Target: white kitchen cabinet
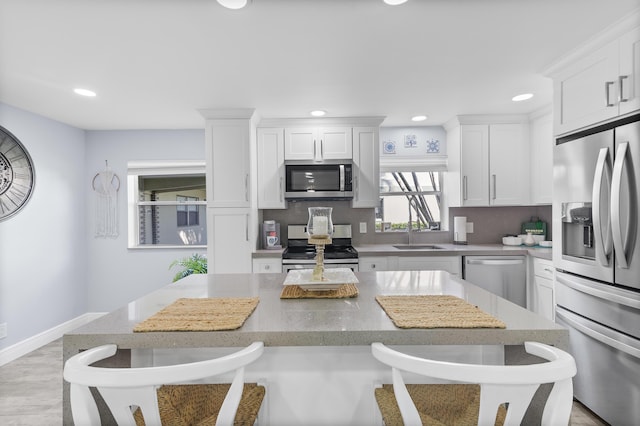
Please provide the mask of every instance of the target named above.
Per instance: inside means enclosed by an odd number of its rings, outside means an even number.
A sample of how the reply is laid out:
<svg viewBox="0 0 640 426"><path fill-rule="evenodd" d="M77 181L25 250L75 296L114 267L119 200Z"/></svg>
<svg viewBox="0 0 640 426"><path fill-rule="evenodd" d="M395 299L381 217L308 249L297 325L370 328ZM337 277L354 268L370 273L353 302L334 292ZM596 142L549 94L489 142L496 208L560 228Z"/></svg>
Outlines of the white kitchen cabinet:
<svg viewBox="0 0 640 426"><path fill-rule="evenodd" d="M251 180L250 161L250 144L251 122L250 118L234 119L207 119L206 124L206 132L207 194L208 207L250 207Z"/></svg>
<svg viewBox="0 0 640 426"><path fill-rule="evenodd" d="M258 209L282 209L286 208L286 203L284 198L285 186L284 145L284 128L257 128L257 178Z"/></svg>
<svg viewBox="0 0 640 426"><path fill-rule="evenodd" d="M397 257L397 258L397 268L394 270L406 271L429 270L443 270L455 275L461 275L461 258L458 256L423 256Z"/></svg>
<svg viewBox="0 0 640 426"><path fill-rule="evenodd" d="M554 79L554 130L557 135L563 134L603 122L640 109L640 43L640 28L634 28L593 49L588 53L577 56L565 65L555 66L547 73ZM609 39L614 37L605 35L599 39ZM615 29L608 34L615 34Z"/></svg>
<svg viewBox="0 0 640 426"><path fill-rule="evenodd" d="M553 321L555 317L554 279L554 271L552 262L544 259L533 258L533 273L532 302L531 307L533 311Z"/></svg>
<svg viewBox="0 0 640 426"><path fill-rule="evenodd" d="M293 128L285 128L285 160L310 160L315 161L352 159L353 152L352 141L352 131L351 127L322 127L318 128L310 127Z"/></svg>
<svg viewBox="0 0 640 426"><path fill-rule="evenodd" d="M379 168L379 145L378 141L379 131L379 127L353 127L353 163L354 167L353 174L353 183L354 197L352 201L352 207L357 208L373 208L379 205L379 183L380 179Z"/></svg>
<svg viewBox="0 0 640 426"><path fill-rule="evenodd" d="M548 112L539 113L531 118L530 127L530 158L531 178L530 182L531 198L532 204L552 204L553 178L553 149L555 142L553 135L553 119L552 114L549 110Z"/></svg>
<svg viewBox="0 0 640 426"><path fill-rule="evenodd" d="M460 201L461 206L525 205L529 203L529 137L528 122L521 117L509 118L509 120L519 120L513 123L477 124L461 124L459 131L459 139L452 138L451 144L459 143L459 148L453 147L452 151L461 157L452 161L451 172L455 173L455 165L459 163ZM452 205L456 204L454 199Z"/></svg>
<svg viewBox="0 0 640 426"><path fill-rule="evenodd" d="M252 262L253 266L253 273L282 273L282 262L281 258L254 258Z"/></svg>
<svg viewBox="0 0 640 426"><path fill-rule="evenodd" d="M208 265L208 273L250 273L252 269L251 253L255 247L255 233L252 225L251 210L243 208L207 208L208 243L207 247Z"/></svg>
<svg viewBox="0 0 640 426"><path fill-rule="evenodd" d="M388 257L384 256L360 256L359 259L359 263L358 267L360 272L368 272L385 271L389 270Z"/></svg>

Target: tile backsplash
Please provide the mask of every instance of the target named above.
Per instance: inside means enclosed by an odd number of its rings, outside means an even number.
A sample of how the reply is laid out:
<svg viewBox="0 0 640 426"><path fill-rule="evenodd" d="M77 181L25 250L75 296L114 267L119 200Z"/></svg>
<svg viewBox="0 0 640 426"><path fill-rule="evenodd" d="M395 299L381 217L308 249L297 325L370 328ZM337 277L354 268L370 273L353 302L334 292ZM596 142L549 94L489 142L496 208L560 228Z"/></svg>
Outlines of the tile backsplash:
<svg viewBox="0 0 640 426"><path fill-rule="evenodd" d="M458 207L449 209L449 221L451 229L444 231L433 231L416 234L412 240L417 243L449 243L453 241L453 216L467 216L467 222L474 223L474 232L467 234L468 244L500 244L503 236L507 234L519 234L523 222L527 222L534 216L547 223L547 239L551 239L551 231L552 209L550 205L540 206L478 207ZM370 244L382 244L403 243L407 242L407 234L403 232L376 233L374 209L361 209L351 208L351 201L299 201L288 203L288 209L266 209L260 211L262 215L261 220L274 220L280 224L283 246L288 241L287 226L291 224L306 224L308 219L308 207L322 206L333 207L332 217L334 224L351 224L353 229L353 245ZM361 222L365 222L367 226L367 233L361 234L358 227Z"/></svg>

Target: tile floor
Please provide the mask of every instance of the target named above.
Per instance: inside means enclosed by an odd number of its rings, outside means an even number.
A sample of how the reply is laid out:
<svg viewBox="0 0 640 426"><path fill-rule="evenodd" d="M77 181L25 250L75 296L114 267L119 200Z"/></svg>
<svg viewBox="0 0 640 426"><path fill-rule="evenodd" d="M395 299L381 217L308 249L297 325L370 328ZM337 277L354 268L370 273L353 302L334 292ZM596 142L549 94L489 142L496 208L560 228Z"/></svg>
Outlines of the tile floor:
<svg viewBox="0 0 640 426"><path fill-rule="evenodd" d="M0 367L0 424L6 426L12 425L37 426L62 425L61 391L62 381L62 341L59 339L14 361ZM597 426L607 425L578 402L574 402L570 425L575 426Z"/></svg>

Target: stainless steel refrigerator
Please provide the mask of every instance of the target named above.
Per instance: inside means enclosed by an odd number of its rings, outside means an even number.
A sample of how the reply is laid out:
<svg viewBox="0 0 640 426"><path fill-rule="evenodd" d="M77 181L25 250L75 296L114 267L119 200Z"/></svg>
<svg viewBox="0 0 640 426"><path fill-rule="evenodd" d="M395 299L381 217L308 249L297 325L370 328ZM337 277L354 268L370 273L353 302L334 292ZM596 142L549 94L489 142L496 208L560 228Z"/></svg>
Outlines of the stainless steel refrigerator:
<svg viewBox="0 0 640 426"><path fill-rule="evenodd" d="M556 270L555 294L556 298L556 321L570 329L571 352L576 359L578 373L574 380L574 396L607 422L616 425L636 424L640 418L640 304L640 239L638 234L640 166L640 114L616 122L558 139L554 148L553 259Z"/></svg>

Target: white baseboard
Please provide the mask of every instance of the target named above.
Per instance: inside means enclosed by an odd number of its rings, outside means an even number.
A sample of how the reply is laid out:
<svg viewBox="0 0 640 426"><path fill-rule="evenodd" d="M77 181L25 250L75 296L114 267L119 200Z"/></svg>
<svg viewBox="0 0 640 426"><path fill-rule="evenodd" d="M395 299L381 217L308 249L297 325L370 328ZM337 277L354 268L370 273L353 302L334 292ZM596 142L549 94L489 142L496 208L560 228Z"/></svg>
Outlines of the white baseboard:
<svg viewBox="0 0 640 426"><path fill-rule="evenodd" d="M66 333L90 322L106 313L94 312L84 314L66 322L24 340L19 342L0 351L0 366L4 365L22 356L47 344L61 337Z"/></svg>

